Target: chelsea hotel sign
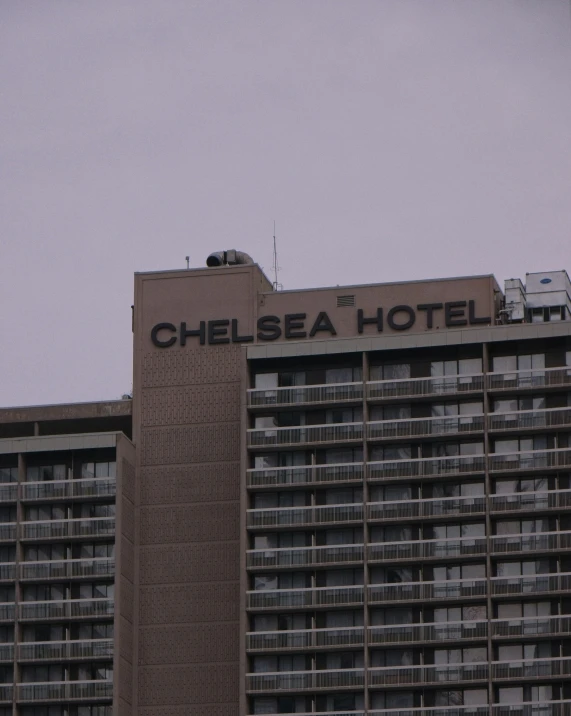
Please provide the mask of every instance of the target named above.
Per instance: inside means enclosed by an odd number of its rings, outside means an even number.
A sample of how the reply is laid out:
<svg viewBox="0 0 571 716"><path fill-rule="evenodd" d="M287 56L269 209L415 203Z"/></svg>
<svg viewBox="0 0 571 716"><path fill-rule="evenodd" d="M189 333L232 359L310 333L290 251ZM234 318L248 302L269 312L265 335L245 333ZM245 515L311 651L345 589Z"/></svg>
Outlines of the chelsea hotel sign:
<svg viewBox="0 0 571 716"><path fill-rule="evenodd" d="M302 313L286 314L282 316L270 315L261 316L257 321L256 334L241 334L238 319L232 318L205 321L201 320L193 323L182 322L176 325L169 322L158 323L151 329L151 339L154 345L160 348L168 348L176 344L184 346L189 342L196 342L200 345L213 345L254 342L255 338L259 341L274 341L280 339L298 340L317 337L324 338L338 335L333 322L325 310L312 316ZM461 300L443 303L427 303L414 306L403 304L394 306L387 310L380 306L373 315L366 315L362 309L357 309L355 317L355 328L358 335L366 332L383 332L385 325L395 331L406 331L416 325L421 328L432 329L436 320L444 323L445 328L459 328L464 326L488 324L492 321L489 316L478 316L474 300Z"/></svg>

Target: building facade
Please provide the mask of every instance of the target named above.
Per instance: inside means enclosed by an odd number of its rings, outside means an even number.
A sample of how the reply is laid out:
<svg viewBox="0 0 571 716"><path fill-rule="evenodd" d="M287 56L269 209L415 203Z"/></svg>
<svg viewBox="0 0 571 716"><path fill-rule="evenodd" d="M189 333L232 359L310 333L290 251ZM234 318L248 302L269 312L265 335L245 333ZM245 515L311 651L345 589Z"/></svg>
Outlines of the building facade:
<svg viewBox="0 0 571 716"><path fill-rule="evenodd" d="M5 674L3 709L14 716L235 716L320 713L324 716L563 716L571 715L571 287L564 271L507 281L505 296L492 276L276 292L256 264L243 264L135 275L132 435L130 401L90 406L55 406L48 417L27 408L6 414L0 425L4 546Z"/></svg>

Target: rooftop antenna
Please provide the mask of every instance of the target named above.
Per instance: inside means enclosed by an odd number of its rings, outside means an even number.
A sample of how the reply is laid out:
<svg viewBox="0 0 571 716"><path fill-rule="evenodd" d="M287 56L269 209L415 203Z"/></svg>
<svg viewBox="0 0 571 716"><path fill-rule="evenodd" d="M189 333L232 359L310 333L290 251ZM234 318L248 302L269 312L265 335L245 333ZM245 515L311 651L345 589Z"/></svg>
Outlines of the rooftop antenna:
<svg viewBox="0 0 571 716"><path fill-rule="evenodd" d="M184 258L186 259L187 269L189 269L189 264L190 258L191 257L187 256Z"/></svg>
<svg viewBox="0 0 571 716"><path fill-rule="evenodd" d="M273 263L272 268L274 276L273 289L277 291L283 289L283 285L278 281L279 268L278 261L277 249L276 236L276 223L274 219L273 244Z"/></svg>

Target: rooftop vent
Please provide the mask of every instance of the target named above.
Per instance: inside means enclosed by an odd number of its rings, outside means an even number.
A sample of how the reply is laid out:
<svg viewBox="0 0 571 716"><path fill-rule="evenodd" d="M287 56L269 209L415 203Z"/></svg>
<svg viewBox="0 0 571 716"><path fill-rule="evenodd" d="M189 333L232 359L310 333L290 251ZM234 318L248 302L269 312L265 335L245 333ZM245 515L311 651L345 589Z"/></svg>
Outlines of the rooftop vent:
<svg viewBox="0 0 571 716"><path fill-rule="evenodd" d="M252 258L246 253L234 249L232 250L228 250L216 252L213 253L208 256L206 262L207 267L215 267L228 266L242 264L253 264L254 262Z"/></svg>
<svg viewBox="0 0 571 716"><path fill-rule="evenodd" d="M342 295L337 297L337 307L350 307L355 306L355 295Z"/></svg>

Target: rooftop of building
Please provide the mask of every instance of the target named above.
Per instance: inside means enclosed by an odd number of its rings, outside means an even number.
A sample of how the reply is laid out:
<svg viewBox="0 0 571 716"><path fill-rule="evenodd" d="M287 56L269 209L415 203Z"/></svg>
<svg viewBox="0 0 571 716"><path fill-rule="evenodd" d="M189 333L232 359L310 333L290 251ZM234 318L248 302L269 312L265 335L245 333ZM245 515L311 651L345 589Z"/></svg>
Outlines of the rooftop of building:
<svg viewBox="0 0 571 716"><path fill-rule="evenodd" d="M118 400L10 407L0 408L0 438L10 438L35 436L121 431L130 438L132 434L132 399L127 398Z"/></svg>

